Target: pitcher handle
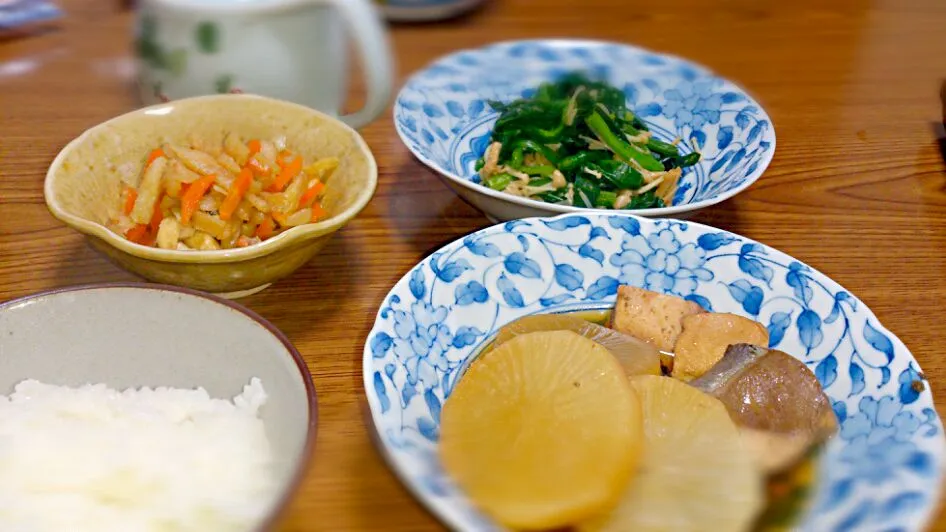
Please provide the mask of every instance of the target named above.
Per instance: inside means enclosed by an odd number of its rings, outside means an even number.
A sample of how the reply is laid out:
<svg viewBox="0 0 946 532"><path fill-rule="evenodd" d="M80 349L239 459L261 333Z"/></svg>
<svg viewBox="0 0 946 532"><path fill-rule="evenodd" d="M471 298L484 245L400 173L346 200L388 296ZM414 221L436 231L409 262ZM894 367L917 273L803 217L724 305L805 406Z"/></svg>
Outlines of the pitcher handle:
<svg viewBox="0 0 946 532"><path fill-rule="evenodd" d="M367 94L363 107L357 111L340 117L343 122L356 129L366 125L378 117L385 109L391 96L393 87L393 58L388 38L379 13L369 0L329 0L342 14L353 34L359 51L365 76Z"/></svg>

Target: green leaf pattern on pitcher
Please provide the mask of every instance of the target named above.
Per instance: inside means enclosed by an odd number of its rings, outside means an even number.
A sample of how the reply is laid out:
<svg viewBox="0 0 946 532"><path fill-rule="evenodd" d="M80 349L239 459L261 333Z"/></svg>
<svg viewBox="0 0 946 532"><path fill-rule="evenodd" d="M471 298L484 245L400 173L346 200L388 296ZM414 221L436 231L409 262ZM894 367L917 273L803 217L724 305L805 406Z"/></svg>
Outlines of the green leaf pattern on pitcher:
<svg viewBox="0 0 946 532"><path fill-rule="evenodd" d="M212 54L219 51L219 31L218 27L215 23L205 21L198 24L195 33L196 42L200 51L207 54Z"/></svg>
<svg viewBox="0 0 946 532"><path fill-rule="evenodd" d="M217 77L215 81L215 88L216 92L221 94L230 92L232 89L233 76L226 74L224 74Z"/></svg>
<svg viewBox="0 0 946 532"><path fill-rule="evenodd" d="M187 50L183 48L168 50L163 46L157 38L158 24L152 15L144 14L141 19L138 35L135 41L135 51L139 58L153 68L167 71L173 76L178 77L186 71L187 61Z"/></svg>
<svg viewBox="0 0 946 532"><path fill-rule="evenodd" d="M185 48L178 48L168 51L158 38L158 21L151 15L145 12L141 17L137 35L134 43L136 55L144 62L154 69L164 71L176 78L186 74L189 51ZM215 22L203 21L196 25L193 32L193 43L199 53L206 54L217 54L220 50L221 31L219 27ZM234 91L232 74L221 74L214 79L213 88L215 93L226 93ZM160 91L160 82L155 87L156 96ZM162 93L162 100L167 98Z"/></svg>

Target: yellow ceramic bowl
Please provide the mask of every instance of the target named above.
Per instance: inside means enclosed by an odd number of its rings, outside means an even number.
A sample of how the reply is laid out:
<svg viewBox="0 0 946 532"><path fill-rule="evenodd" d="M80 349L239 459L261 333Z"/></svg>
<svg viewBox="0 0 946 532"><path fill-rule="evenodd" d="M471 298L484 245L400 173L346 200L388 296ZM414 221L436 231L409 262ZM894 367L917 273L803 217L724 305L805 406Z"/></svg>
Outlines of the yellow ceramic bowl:
<svg viewBox="0 0 946 532"><path fill-rule="evenodd" d="M54 216L89 237L91 245L123 268L152 281L188 287L233 298L251 294L290 274L308 261L324 247L330 237L358 214L374 194L377 184L377 166L372 154L358 133L337 119L300 105L258 96L229 94L188 98L140 109L112 119L88 130L67 145L54 160L47 173L44 191L47 206ZM340 160L339 166L327 183L323 203L330 216L325 220L292 228L261 243L242 248L210 251L158 249L133 243L105 226L118 207L123 174L140 172L142 160L154 147L165 142L186 142L193 134L200 138L221 138L231 130L246 138L273 138L285 135L288 148L303 156L305 160L333 156Z"/></svg>

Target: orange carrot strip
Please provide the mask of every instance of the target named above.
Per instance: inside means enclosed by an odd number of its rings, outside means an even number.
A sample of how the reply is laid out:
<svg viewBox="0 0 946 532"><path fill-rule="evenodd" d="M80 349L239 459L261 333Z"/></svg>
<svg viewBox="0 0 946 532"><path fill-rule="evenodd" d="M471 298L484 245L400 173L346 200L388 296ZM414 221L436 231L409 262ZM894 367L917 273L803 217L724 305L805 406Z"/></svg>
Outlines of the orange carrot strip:
<svg viewBox="0 0 946 532"><path fill-rule="evenodd" d="M245 236L241 236L238 238L236 243L237 247L246 247L250 245L251 243L249 239Z"/></svg>
<svg viewBox="0 0 946 532"><path fill-rule="evenodd" d="M300 199L298 208L303 208L308 207L313 204L315 200L325 187L325 185L319 181L316 181L311 187L304 192Z"/></svg>
<svg viewBox="0 0 946 532"><path fill-rule="evenodd" d="M289 182L301 172L302 168L302 157L296 157L287 164L280 163L281 171L274 181L267 190L271 192L281 192Z"/></svg>
<svg viewBox="0 0 946 532"><path fill-rule="evenodd" d="M254 235L262 240L264 240L272 236L275 226L274 220L271 216L267 216L260 224L257 228Z"/></svg>
<svg viewBox="0 0 946 532"><path fill-rule="evenodd" d="M125 201L123 207L123 213L128 216L132 211L137 198L137 193L136 189L126 185L125 188Z"/></svg>
<svg viewBox="0 0 946 532"><path fill-rule="evenodd" d="M147 235L148 226L144 224L138 224L126 231L125 236L128 240L140 244L144 243L145 238Z"/></svg>
<svg viewBox="0 0 946 532"><path fill-rule="evenodd" d="M156 242L156 234L149 231L146 231L142 239L139 243L146 246L153 247Z"/></svg>
<svg viewBox="0 0 946 532"><path fill-rule="evenodd" d="M253 177L252 171L248 167L244 167L229 189L227 195L221 205L219 211L220 218L223 220L230 220L233 214L238 207L242 199L252 183Z"/></svg>
<svg viewBox="0 0 946 532"><path fill-rule="evenodd" d="M311 206L312 212L312 216L311 221L316 222L327 214L325 210L320 203L316 203Z"/></svg>
<svg viewBox="0 0 946 532"><path fill-rule="evenodd" d="M185 224L189 223L192 216L198 209L200 201L213 184L216 178L214 174L203 176L191 183L186 192L183 193L181 199L181 222Z"/></svg>
<svg viewBox="0 0 946 532"><path fill-rule="evenodd" d="M156 159L165 155L161 148L158 148L151 151L148 157L146 162L145 167L150 166Z"/></svg>
<svg viewBox="0 0 946 532"><path fill-rule="evenodd" d="M247 142L247 146L250 152L248 157L252 158L255 154L260 152L262 148L261 141L257 139L253 139Z"/></svg>
<svg viewBox="0 0 946 532"><path fill-rule="evenodd" d="M156 235L160 224L163 219L163 213L161 207L161 203L163 199L162 195L155 204L153 213L151 219L149 223L149 228L152 234Z"/></svg>

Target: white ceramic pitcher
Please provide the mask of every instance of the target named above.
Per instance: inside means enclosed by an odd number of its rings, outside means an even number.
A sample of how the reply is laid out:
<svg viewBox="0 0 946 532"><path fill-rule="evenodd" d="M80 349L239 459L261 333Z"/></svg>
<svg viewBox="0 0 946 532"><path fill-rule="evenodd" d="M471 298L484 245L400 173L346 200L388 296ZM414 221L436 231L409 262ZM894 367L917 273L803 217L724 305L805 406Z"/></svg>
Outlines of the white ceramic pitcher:
<svg viewBox="0 0 946 532"><path fill-rule="evenodd" d="M350 35L357 44L365 74L367 94L363 109L340 118L353 127L360 127L374 120L385 109L392 91L393 59L385 28L370 0L139 0L135 45L140 96L145 104L213 93L242 92L258 94L296 102L338 116L347 96L349 66L346 37Z"/></svg>

